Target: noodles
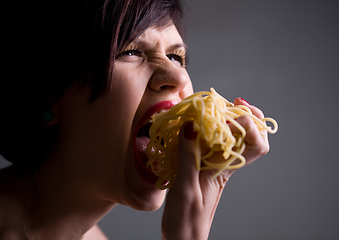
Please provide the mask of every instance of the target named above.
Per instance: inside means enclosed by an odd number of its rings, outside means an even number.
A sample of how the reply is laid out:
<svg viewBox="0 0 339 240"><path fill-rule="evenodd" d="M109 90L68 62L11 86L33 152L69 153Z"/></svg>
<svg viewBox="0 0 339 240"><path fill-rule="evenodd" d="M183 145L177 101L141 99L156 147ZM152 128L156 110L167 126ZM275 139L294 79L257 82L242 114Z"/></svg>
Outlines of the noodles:
<svg viewBox="0 0 339 240"><path fill-rule="evenodd" d="M198 92L188 97L173 107L167 112L159 113L152 116L153 123L149 131L150 140L146 152L149 161L146 166L158 177L156 184L157 188L162 189L170 188L175 179L177 170L177 156L178 134L183 123L189 121L193 121L193 129L197 134L195 145L196 153L201 149L201 156L196 155L196 166L198 170L217 169L217 173L212 177L217 177L220 173L226 169L236 169L245 165L246 161L242 154L245 148L244 138L246 134L245 130L235 119L242 115L247 115L252 118L263 135L265 130L270 133L274 134L277 130L278 126L275 120L271 118L258 119L251 111L248 107L241 105L236 106L222 97L212 87L210 92ZM212 162L208 159L216 152L222 152L224 162ZM227 123L233 124L239 130L240 134L233 134L230 129ZM271 122L275 128L268 127L265 122Z"/></svg>

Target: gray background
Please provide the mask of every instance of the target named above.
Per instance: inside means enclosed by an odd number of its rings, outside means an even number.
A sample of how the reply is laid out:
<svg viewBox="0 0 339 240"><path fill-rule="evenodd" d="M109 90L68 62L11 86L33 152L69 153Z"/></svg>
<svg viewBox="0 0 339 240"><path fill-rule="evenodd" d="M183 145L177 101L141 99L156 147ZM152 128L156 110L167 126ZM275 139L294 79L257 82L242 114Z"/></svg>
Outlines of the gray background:
<svg viewBox="0 0 339 240"><path fill-rule="evenodd" d="M195 87L195 91L206 90L213 87L230 101L239 96L262 109L266 115L275 118L279 124L279 133L270 136L271 149L268 154L253 164L236 172L229 181L216 213L209 239L290 239L339 239L339 163L337 155L339 129L338 125L339 55L339 1L331 0L208 0L186 0L189 16L187 32L190 60L188 69ZM101 221L100 225L110 239L161 239L161 221L162 209L152 213L136 211L123 206L118 206ZM0 166L7 165L3 159Z"/></svg>

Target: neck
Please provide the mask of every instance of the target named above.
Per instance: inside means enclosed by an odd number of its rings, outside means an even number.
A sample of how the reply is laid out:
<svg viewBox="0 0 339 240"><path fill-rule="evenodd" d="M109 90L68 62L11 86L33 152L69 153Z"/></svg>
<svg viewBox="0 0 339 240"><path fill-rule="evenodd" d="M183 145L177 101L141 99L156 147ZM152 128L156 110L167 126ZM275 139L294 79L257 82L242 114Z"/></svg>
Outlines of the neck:
<svg viewBox="0 0 339 240"><path fill-rule="evenodd" d="M93 184L89 184L90 181L77 176L83 175L70 171L65 171L65 168L59 164L50 164L47 161L46 164L34 172L32 176L35 186L36 191L33 197L31 208L26 226L27 235L35 239L52 239L51 236L55 239L81 239L84 233L97 223L101 218L117 205L116 203L106 200L94 191ZM55 163L59 161L49 161Z"/></svg>

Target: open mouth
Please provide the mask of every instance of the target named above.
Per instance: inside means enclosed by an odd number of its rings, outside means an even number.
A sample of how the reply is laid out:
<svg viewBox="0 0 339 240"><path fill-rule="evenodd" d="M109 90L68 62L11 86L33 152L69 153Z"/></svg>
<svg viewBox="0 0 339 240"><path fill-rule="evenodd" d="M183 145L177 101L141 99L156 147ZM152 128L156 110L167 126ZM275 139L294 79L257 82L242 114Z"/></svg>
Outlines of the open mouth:
<svg viewBox="0 0 339 240"><path fill-rule="evenodd" d="M145 166L148 161L148 157L146 156L146 152L147 146L150 140L149 132L151 127L153 123L153 116L168 111L168 109L161 109L148 118L148 120L143 123L140 128L138 132L137 131L136 139L138 154L140 159L143 163Z"/></svg>
<svg viewBox="0 0 339 240"><path fill-rule="evenodd" d="M148 161L148 157L146 156L146 152L147 146L150 140L149 132L150 128L152 125L152 117L154 114L162 112L167 111L177 103L177 102L168 101L164 101L157 104L150 108L144 115L139 122L139 126L135 135L134 146L135 156L137 160L137 164L139 169L143 174L142 175L153 175L153 179L155 176L152 172L152 171L147 168L146 165ZM150 178L149 176L147 177Z"/></svg>
<svg viewBox="0 0 339 240"><path fill-rule="evenodd" d="M141 127L137 134L137 137L145 137L149 138L149 132L150 128L152 125L152 118L148 118L150 119L146 121Z"/></svg>
<svg viewBox="0 0 339 240"><path fill-rule="evenodd" d="M148 157L146 156L146 152L147 146L150 140L149 135L149 130L151 126L151 123L147 123L143 125L142 126L138 132L135 140L135 144L137 152L137 154L139 158L143 164L145 166L148 161Z"/></svg>

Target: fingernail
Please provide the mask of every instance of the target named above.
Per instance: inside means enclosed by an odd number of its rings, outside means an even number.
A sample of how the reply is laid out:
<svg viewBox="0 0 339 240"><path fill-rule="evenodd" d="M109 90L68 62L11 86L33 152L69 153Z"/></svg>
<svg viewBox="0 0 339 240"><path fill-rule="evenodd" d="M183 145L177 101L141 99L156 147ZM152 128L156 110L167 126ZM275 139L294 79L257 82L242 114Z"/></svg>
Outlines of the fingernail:
<svg viewBox="0 0 339 240"><path fill-rule="evenodd" d="M196 139L197 135L197 132L193 131L193 122L190 122L186 123L186 125L184 131L184 137L189 140L193 140Z"/></svg>
<svg viewBox="0 0 339 240"><path fill-rule="evenodd" d="M242 101L248 104L249 104L245 99L241 98L240 97L241 101Z"/></svg>

